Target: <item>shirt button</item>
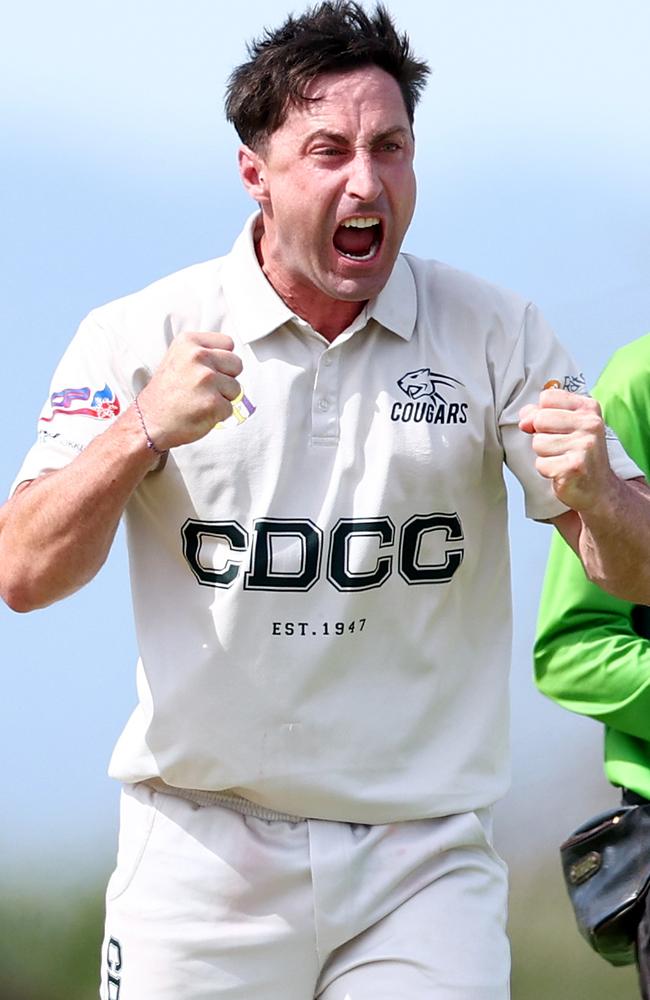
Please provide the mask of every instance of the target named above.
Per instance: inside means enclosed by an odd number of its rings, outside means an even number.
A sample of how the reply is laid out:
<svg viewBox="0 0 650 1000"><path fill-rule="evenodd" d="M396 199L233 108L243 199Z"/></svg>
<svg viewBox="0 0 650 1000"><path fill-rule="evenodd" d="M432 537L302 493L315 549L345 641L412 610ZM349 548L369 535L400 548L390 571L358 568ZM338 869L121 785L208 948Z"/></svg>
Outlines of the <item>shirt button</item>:
<svg viewBox="0 0 650 1000"><path fill-rule="evenodd" d="M330 405L327 399L321 398L318 402L318 409L324 412L328 410Z"/></svg>
<svg viewBox="0 0 650 1000"><path fill-rule="evenodd" d="M332 363L332 359L330 354L326 352L323 358L323 363L325 367L330 367Z"/></svg>

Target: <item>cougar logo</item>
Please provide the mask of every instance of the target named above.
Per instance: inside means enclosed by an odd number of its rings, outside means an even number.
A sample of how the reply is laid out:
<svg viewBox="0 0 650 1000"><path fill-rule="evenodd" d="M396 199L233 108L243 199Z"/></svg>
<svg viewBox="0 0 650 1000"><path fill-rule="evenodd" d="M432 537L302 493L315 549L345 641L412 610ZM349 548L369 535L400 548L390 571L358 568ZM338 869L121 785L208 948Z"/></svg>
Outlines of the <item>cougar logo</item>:
<svg viewBox="0 0 650 1000"><path fill-rule="evenodd" d="M400 388L411 399L417 400L425 397L429 397L440 403L447 402L437 390L436 385L441 384L449 387L462 386L460 381L452 377L433 372L427 367L405 374L397 383Z"/></svg>
<svg viewBox="0 0 650 1000"><path fill-rule="evenodd" d="M422 368L405 374L396 383L402 391L412 401L407 403L395 402L391 410L391 420L407 423L411 422L442 423L466 423L468 403L464 402L448 402L438 389L438 385L451 389L464 388L464 384L455 378L432 371L428 368Z"/></svg>

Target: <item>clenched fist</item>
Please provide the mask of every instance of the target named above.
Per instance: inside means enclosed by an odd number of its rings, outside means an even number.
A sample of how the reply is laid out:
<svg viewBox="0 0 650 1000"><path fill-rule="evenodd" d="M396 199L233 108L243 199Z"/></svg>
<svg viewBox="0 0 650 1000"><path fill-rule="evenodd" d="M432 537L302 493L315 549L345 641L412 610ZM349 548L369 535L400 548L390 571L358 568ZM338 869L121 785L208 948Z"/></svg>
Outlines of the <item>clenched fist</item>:
<svg viewBox="0 0 650 1000"><path fill-rule="evenodd" d="M176 337L148 384L139 395L138 400L150 437L160 451L196 441L206 435L218 422L226 419L232 412L232 402L241 392L237 377L242 372L242 361L233 352L234 344L230 337L220 333L185 332Z"/></svg>
<svg viewBox="0 0 650 1000"><path fill-rule="evenodd" d="M532 447L537 456L536 467L541 475L551 480L556 497L567 506L579 512L587 512L608 499L615 485L616 478L610 467L606 444L606 431L599 404L593 398L557 389L542 391L537 405L529 405L520 410L520 429L532 435Z"/></svg>

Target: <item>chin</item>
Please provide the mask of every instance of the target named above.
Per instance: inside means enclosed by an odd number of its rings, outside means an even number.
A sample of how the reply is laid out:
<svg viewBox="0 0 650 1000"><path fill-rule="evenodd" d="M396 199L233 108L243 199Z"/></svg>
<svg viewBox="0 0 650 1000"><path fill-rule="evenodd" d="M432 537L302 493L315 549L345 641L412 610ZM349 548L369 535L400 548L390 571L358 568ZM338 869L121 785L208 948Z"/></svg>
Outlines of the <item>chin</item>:
<svg viewBox="0 0 650 1000"><path fill-rule="evenodd" d="M375 298L385 286L391 273L382 271L381 275L345 277L340 278L336 283L335 289L330 293L332 297L341 301L362 302Z"/></svg>

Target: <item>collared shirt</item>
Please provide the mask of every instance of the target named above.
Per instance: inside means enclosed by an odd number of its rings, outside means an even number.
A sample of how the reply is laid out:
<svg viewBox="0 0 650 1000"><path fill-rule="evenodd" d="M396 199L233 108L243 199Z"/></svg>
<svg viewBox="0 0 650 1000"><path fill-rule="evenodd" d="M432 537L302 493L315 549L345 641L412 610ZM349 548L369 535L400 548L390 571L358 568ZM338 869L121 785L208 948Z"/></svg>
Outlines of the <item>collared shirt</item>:
<svg viewBox="0 0 650 1000"><path fill-rule="evenodd" d="M502 795L507 784L510 597L504 462L522 483L528 516L545 520L565 510L535 469L530 439L518 429L518 410L549 383L582 391L585 382L532 304L441 264L400 254L385 289L332 344L291 312L262 274L254 252L254 216L227 256L183 271L89 314L60 365L40 421L40 439L22 468L17 481L66 464L134 399L180 331L203 330L229 333L243 362L242 392L231 417L199 441L173 449L164 471L146 478L129 502L126 516L138 645L138 705L118 742L109 770L123 782L159 778L173 787L233 792L280 813L353 822L382 823L481 808ZM627 477L640 474L612 440L614 470Z"/></svg>

